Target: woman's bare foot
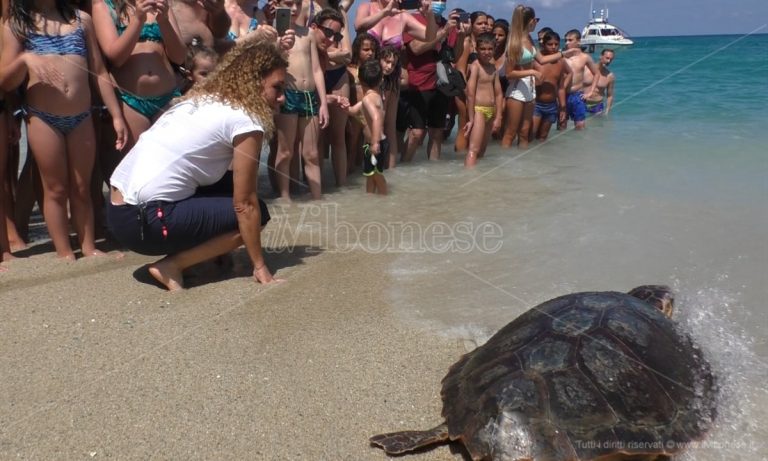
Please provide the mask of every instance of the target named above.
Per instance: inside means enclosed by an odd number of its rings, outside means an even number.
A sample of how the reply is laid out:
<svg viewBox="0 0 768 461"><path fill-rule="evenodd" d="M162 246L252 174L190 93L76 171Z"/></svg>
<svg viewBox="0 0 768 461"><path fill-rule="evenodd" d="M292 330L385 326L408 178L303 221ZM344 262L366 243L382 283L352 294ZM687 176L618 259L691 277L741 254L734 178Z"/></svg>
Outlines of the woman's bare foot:
<svg viewBox="0 0 768 461"><path fill-rule="evenodd" d="M17 240L10 240L9 238L9 241L11 252L16 252L24 250L28 248L27 244L22 240L21 239Z"/></svg>
<svg viewBox="0 0 768 461"><path fill-rule="evenodd" d="M182 271L178 269L175 265L164 258L152 264L148 268L150 275L163 285L170 291L177 291L183 289L183 276Z"/></svg>
<svg viewBox="0 0 768 461"><path fill-rule="evenodd" d="M10 260L17 259L17 257L11 254L13 253L10 252L2 252L2 254L0 254L0 261L8 261Z"/></svg>

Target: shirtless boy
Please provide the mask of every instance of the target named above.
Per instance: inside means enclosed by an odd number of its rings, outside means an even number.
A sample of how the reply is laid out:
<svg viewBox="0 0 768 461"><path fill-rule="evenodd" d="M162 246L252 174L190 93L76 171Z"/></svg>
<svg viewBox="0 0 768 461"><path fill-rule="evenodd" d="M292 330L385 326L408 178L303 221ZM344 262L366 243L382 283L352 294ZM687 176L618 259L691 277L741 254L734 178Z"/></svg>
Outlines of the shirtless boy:
<svg viewBox="0 0 768 461"><path fill-rule="evenodd" d="M291 28L295 33L295 43L288 57L289 65L286 78L285 103L275 118L277 131L277 151L275 165L280 196L284 199L290 201L290 167L291 161L298 151L303 159L305 176L313 199L321 199L321 178L318 142L320 129L328 125L328 112L324 74L320 60L319 49L327 49L333 42L333 37L340 32L344 24L337 21L329 20L324 24L312 24L309 28L296 23L301 10L302 0L279 0L278 7L291 8Z"/></svg>
<svg viewBox="0 0 768 461"><path fill-rule="evenodd" d="M608 67L613 60L615 55L612 49L607 48L602 50L598 66L599 73L597 74L597 78L587 69L585 69L584 79L585 85L591 85L597 79L595 90L589 94L585 93L586 112L596 115L601 114L607 115L611 108L614 96L615 74L610 71Z"/></svg>
<svg viewBox="0 0 768 461"><path fill-rule="evenodd" d="M576 130L585 128L586 110L584 99L584 85L583 81L584 69L587 68L595 75L598 71L597 66L590 55L582 51L580 42L581 38L581 34L577 29L572 29L565 34L566 44L566 48L573 51L567 55L567 62L572 72L573 77L571 85L567 93L566 100L567 106L566 108L568 117L574 121ZM560 129L565 129L568 123L567 119L559 125ZM589 94L594 93L594 82L593 86L587 90Z"/></svg>
<svg viewBox="0 0 768 461"><path fill-rule="evenodd" d="M465 167L469 168L474 167L478 159L483 157L492 133L498 132L502 126L504 98L502 93L500 79L494 62L495 38L493 34L487 32L479 35L475 40L475 47L478 59L469 65L469 76L466 92L467 108L472 108L468 112L468 123L464 126L465 133L469 140L469 151L465 158Z"/></svg>
<svg viewBox="0 0 768 461"><path fill-rule="evenodd" d="M360 64L358 76L363 92L363 99L350 108L350 115L358 117L362 114L362 118L365 122L363 131L366 142L364 146L363 173L367 178L366 183L366 192L387 195L387 184L382 171L388 163L389 143L384 134L385 109L380 87L383 76L381 64L378 59L371 59Z"/></svg>
<svg viewBox="0 0 768 461"><path fill-rule="evenodd" d="M561 59L547 64L540 64L534 61L534 68L542 74L542 78L536 88L536 100L532 124L533 134L541 141L545 141L553 124L558 123L562 124L567 122L566 105L566 89L570 87L572 76L569 69ZM541 40L541 54L548 55L559 53L560 37L555 31L549 31L544 34Z"/></svg>

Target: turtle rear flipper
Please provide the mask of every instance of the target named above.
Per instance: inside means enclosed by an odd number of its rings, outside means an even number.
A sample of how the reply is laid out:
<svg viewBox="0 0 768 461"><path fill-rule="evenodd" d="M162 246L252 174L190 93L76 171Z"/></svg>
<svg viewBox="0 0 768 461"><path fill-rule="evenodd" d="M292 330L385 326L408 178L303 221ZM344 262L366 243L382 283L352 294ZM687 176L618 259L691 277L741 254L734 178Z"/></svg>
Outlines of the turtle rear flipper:
<svg viewBox="0 0 768 461"><path fill-rule="evenodd" d="M404 431L375 435L369 439L371 443L384 449L387 454L398 455L424 447L435 443L444 442L449 440L448 426L444 423L430 430L420 431Z"/></svg>

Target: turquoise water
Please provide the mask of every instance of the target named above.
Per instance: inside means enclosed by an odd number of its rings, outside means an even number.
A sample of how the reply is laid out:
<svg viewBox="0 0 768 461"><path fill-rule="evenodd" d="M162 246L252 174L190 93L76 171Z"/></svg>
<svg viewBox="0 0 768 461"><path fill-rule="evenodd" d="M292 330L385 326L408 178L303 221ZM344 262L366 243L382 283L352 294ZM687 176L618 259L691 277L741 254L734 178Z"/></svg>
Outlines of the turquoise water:
<svg viewBox="0 0 768 461"><path fill-rule="evenodd" d="M404 322L469 343L477 343L538 302L572 291L626 289L645 283L668 283L677 290L676 319L700 342L721 378L722 402L717 428L708 436L708 445L693 447L684 459L714 460L768 459L768 430L763 423L768 415L768 397L763 380L767 376L768 284L768 156L768 35L748 37L730 36L637 38L636 45L618 53L612 67L617 76L615 109L609 118L590 119L584 132L553 133L551 141L524 152L493 146L475 171L467 172L449 147L442 163L423 161L387 172L393 195L380 201L361 200L356 190L332 195L344 219L361 225L374 217L383 224L402 221L418 224L426 235L430 224L441 223L453 229L488 226L498 231L487 246L475 241L471 251L444 251L444 247L423 251L401 251L389 273L394 279L389 302Z"/></svg>

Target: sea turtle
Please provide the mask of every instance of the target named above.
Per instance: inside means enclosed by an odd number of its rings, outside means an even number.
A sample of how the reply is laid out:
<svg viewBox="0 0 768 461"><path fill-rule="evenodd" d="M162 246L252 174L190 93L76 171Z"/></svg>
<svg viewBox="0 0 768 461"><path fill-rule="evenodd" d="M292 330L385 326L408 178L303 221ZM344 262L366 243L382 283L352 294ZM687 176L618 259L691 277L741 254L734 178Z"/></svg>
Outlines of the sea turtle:
<svg viewBox="0 0 768 461"><path fill-rule="evenodd" d="M524 461L574 461L665 460L684 449L689 441L700 439L712 425L716 414L717 386L709 364L691 338L672 321L673 296L669 286L648 285L635 288L628 293L612 292L585 292L565 295L534 307L501 329L488 342L467 354L452 366L442 382L443 424L427 431L406 431L372 436L370 441L390 454L400 454L440 442L460 441L473 460Z"/></svg>

